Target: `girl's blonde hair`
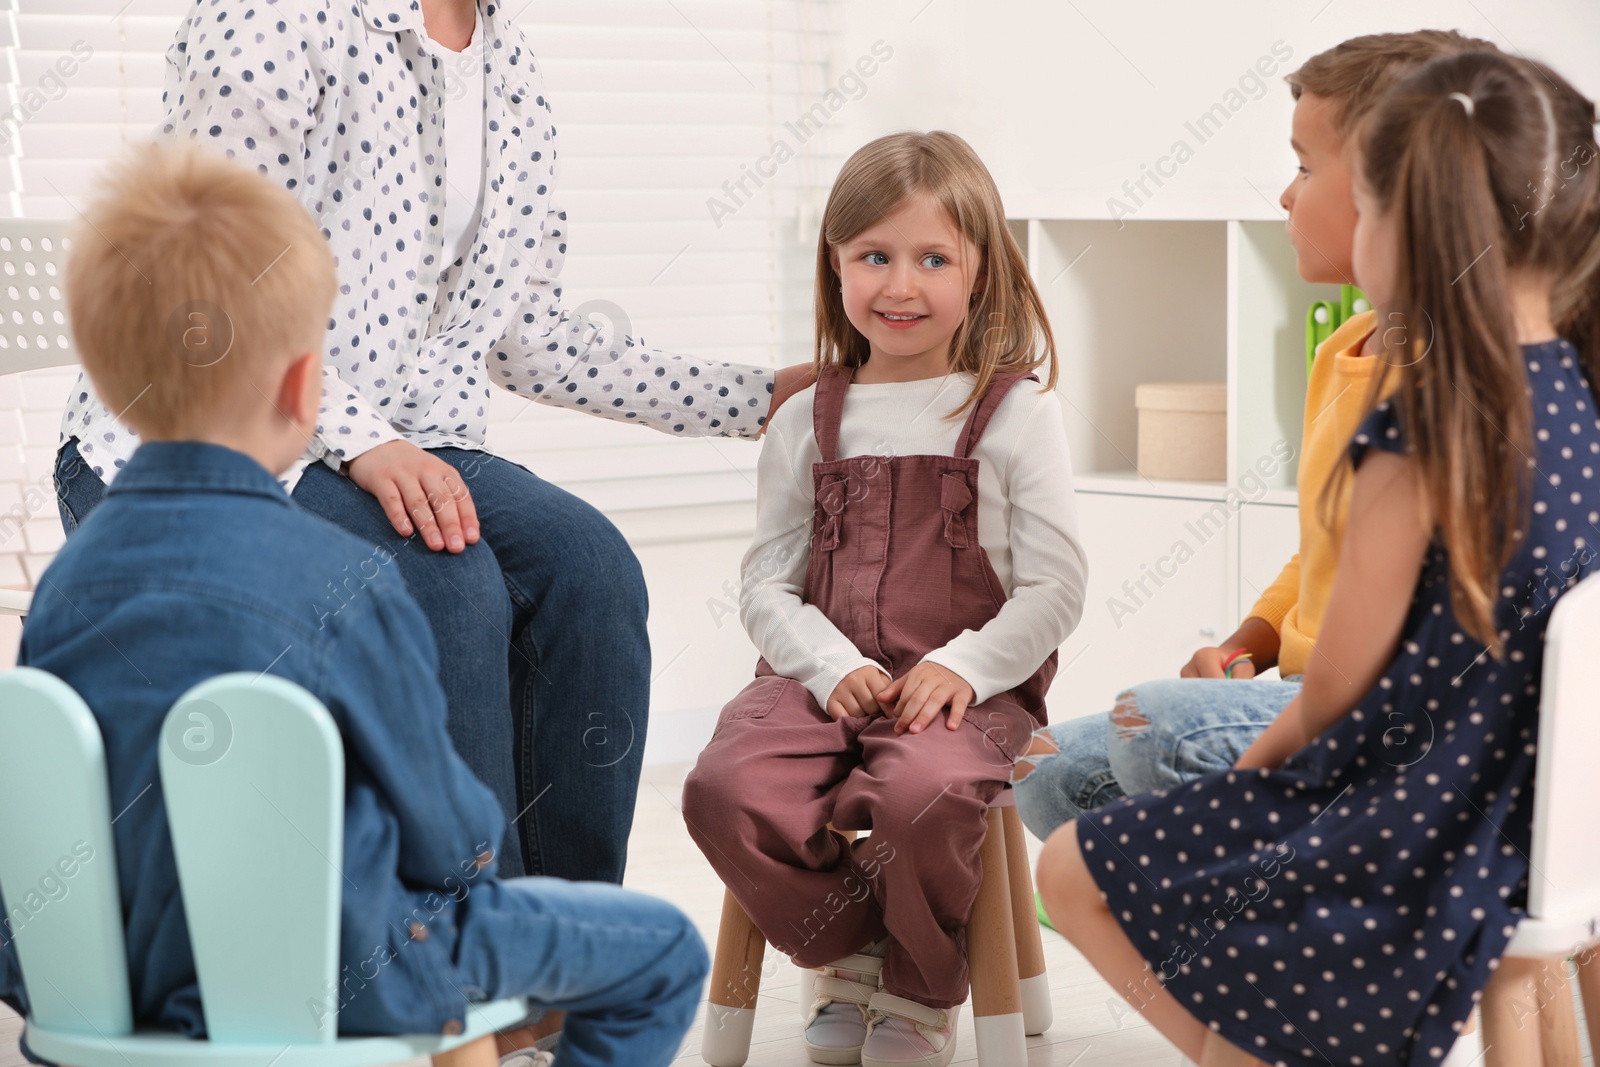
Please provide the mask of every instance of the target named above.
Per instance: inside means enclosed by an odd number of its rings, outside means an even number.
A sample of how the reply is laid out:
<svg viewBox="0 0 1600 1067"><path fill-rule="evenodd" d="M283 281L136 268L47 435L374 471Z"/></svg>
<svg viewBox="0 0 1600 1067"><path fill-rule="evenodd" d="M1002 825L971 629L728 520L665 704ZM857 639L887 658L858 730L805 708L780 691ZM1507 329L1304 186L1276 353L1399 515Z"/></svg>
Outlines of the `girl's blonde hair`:
<svg viewBox="0 0 1600 1067"><path fill-rule="evenodd" d="M1059 376L1053 336L1039 295L1028 272L1025 258L1008 228L1000 195L989 172L968 143L953 133L938 131L894 133L865 145L846 162L834 184L822 222L816 285L816 368L860 367L869 355L868 341L846 318L839 275L832 262L832 251L898 210L915 195L928 196L944 210L959 232L980 250L979 287L951 344L950 370L975 375L973 394L948 417L957 418L984 395L995 373L1029 372L1048 365L1048 387L1054 389Z"/></svg>

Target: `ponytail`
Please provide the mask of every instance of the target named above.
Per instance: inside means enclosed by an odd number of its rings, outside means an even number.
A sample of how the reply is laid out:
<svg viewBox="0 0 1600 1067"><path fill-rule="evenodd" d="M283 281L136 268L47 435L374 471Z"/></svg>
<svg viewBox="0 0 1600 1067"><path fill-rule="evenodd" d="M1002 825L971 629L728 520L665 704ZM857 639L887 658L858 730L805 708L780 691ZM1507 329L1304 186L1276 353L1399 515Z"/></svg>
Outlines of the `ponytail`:
<svg viewBox="0 0 1600 1067"><path fill-rule="evenodd" d="M1363 176L1398 232L1394 291L1406 338L1404 351L1388 351L1373 396L1395 381L1391 401L1419 470L1419 484L1448 555L1452 606L1464 629L1498 656L1503 652L1496 621L1500 577L1527 529L1536 455L1526 373L1511 300L1513 275L1561 277L1552 312L1583 352L1592 383L1600 360L1600 253L1594 246L1595 219L1600 217L1600 184L1591 173L1573 188L1555 186L1556 170L1574 142L1593 148L1593 107L1547 68L1499 54L1476 53L1433 61L1397 87L1371 117L1363 139Z"/></svg>

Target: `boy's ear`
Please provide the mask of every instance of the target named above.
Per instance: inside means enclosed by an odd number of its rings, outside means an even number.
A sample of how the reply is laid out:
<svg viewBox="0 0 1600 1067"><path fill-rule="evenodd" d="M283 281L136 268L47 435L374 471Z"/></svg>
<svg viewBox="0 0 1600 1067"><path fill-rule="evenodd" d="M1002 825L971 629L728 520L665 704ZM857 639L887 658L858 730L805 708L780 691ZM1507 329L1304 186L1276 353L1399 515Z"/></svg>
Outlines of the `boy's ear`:
<svg viewBox="0 0 1600 1067"><path fill-rule="evenodd" d="M322 391L322 357L320 352L312 351L297 357L288 365L281 380L275 404L281 413L300 424L314 424L319 413Z"/></svg>

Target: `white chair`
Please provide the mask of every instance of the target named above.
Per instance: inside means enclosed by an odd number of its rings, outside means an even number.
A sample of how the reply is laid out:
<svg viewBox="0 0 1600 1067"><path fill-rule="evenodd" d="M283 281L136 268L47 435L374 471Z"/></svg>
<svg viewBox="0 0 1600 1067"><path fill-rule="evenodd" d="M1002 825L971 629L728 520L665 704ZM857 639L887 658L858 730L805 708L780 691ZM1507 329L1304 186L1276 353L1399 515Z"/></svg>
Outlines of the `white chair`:
<svg viewBox="0 0 1600 1067"><path fill-rule="evenodd" d="M31 370L72 366L80 362L68 326L63 277L72 219L5 219L0 221L0 377ZM26 616L31 602L31 593L0 588L0 616ZM17 521L27 518L26 505L0 517Z"/></svg>
<svg viewBox="0 0 1600 1067"><path fill-rule="evenodd" d="M1527 911L1481 997L1482 1054L1475 1053L1475 1036L1464 1036L1447 1062L1495 1067L1578 1067L1582 1060L1567 961L1575 960L1591 1048L1600 1056L1600 854L1593 828L1594 813L1600 806L1600 777L1594 773L1594 754L1600 751L1600 715L1595 714L1594 695L1600 691L1600 580L1590 579L1561 596L1546 629ZM1261 1061L1223 1041L1208 1043L1201 1067L1260 1067Z"/></svg>
<svg viewBox="0 0 1600 1067"><path fill-rule="evenodd" d="M1600 690L1600 582L1591 578L1558 600L1546 631L1527 916L1520 924L1482 998L1483 1039L1488 1067L1520 1067L1580 1063L1580 1051L1567 960L1576 960L1591 1048L1600 1055L1600 856L1593 821L1600 804L1600 777L1595 774L1594 757L1600 750L1600 718L1593 703Z"/></svg>

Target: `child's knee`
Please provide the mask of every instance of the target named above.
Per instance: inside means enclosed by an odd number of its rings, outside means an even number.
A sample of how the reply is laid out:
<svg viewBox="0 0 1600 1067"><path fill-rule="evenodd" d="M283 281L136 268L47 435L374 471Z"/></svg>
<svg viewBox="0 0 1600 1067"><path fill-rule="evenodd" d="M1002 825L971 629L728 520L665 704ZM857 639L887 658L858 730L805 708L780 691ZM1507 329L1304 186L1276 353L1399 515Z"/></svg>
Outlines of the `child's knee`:
<svg viewBox="0 0 1600 1067"><path fill-rule="evenodd" d="M1065 824L1050 836L1041 853L1037 870L1037 884L1043 905L1053 924L1064 931L1064 923L1072 916L1087 909L1105 906L1098 887L1089 871L1077 832L1082 821L1072 821Z"/></svg>
<svg viewBox="0 0 1600 1067"><path fill-rule="evenodd" d="M687 980L697 987L709 976L711 961L709 953L701 935L688 917L684 915L683 919L685 934L684 945L680 951Z"/></svg>
<svg viewBox="0 0 1600 1067"><path fill-rule="evenodd" d="M1050 758L1060 754L1061 748L1050 727L1037 729L1031 736L1029 742L1023 753L1018 756L1012 767L1011 781L1013 785L1021 783L1036 769Z"/></svg>
<svg viewBox="0 0 1600 1067"><path fill-rule="evenodd" d="M663 962L674 977L676 986L699 985L709 973L710 959L705 943L693 921L679 908L664 901L660 905L665 915L659 920L671 933L662 956Z"/></svg>
<svg viewBox="0 0 1600 1067"><path fill-rule="evenodd" d="M1143 707L1137 689L1127 689L1118 695L1116 704L1111 713L1113 736L1117 741L1127 741L1137 737L1148 731L1151 725L1151 720Z"/></svg>
<svg viewBox="0 0 1600 1067"><path fill-rule="evenodd" d="M750 794L749 784L741 773L737 763L717 758L705 758L710 754L709 749L685 778L681 801L681 809L692 834L698 834L702 827L725 833L731 813L740 810Z"/></svg>

